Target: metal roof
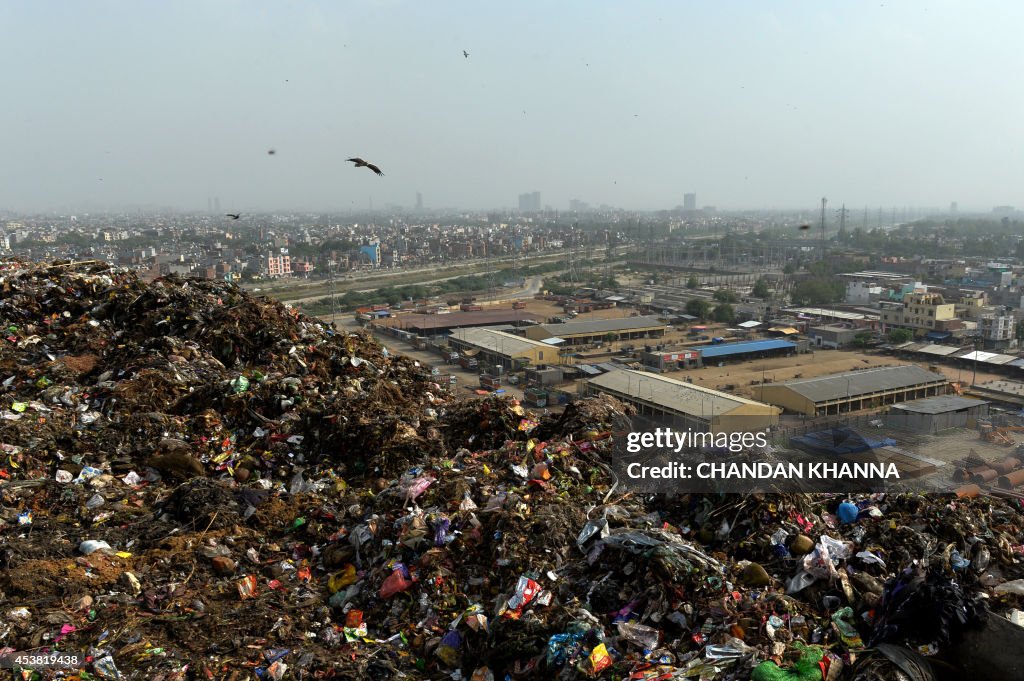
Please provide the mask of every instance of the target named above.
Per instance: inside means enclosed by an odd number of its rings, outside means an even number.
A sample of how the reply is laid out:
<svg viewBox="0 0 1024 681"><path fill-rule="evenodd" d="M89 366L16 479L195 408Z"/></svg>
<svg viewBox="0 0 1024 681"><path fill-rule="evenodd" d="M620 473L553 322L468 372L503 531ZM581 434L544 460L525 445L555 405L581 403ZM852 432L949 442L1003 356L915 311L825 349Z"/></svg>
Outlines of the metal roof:
<svg viewBox="0 0 1024 681"><path fill-rule="evenodd" d="M781 349L795 349L797 345L791 342L778 339L761 340L715 345L689 347L690 350L698 350L705 359L724 356Z"/></svg>
<svg viewBox="0 0 1024 681"><path fill-rule="evenodd" d="M738 324L739 327L744 328L753 328L761 325L762 323L758 321L751 320L747 321Z"/></svg>
<svg viewBox="0 0 1024 681"><path fill-rule="evenodd" d="M463 328L452 331L450 338L467 343L480 349L495 353L513 356L529 352L537 348L551 350L551 346L541 342L528 339L503 332L477 328Z"/></svg>
<svg viewBox="0 0 1024 681"><path fill-rule="evenodd" d="M997 380L974 386L974 389L978 389L990 392L1007 394L1012 395L1024 395L1024 382L1009 380Z"/></svg>
<svg viewBox="0 0 1024 681"><path fill-rule="evenodd" d="M457 311L444 314L401 314L376 322L380 326L410 329L419 329L424 331L449 329L459 327L476 327L518 322L529 320L540 321L540 316L520 310L497 310L465 311Z"/></svg>
<svg viewBox="0 0 1024 681"><path fill-rule="evenodd" d="M786 308L782 312L793 313L800 313L815 316L825 316L838 319L855 320L877 320L880 316L876 313L855 313L836 310L830 308L810 307L797 307L793 308Z"/></svg>
<svg viewBox="0 0 1024 681"><path fill-rule="evenodd" d="M975 350L959 356L958 355L957 359L972 361L976 360L980 362L994 364L1005 364L1012 361L1017 358L1013 356L997 353L993 353Z"/></svg>
<svg viewBox="0 0 1024 681"><path fill-rule="evenodd" d="M927 354L942 356L948 356L962 349L960 347L931 344L915 350L915 351Z"/></svg>
<svg viewBox="0 0 1024 681"><path fill-rule="evenodd" d="M566 342L565 339L557 337L552 337L545 339L541 342L548 345L557 345Z"/></svg>
<svg viewBox="0 0 1024 681"><path fill-rule="evenodd" d="M756 405L775 412L779 409L766 404L655 374L627 369L616 369L588 381L591 386L658 406L668 411L710 419L711 417L726 414L744 405Z"/></svg>
<svg viewBox="0 0 1024 681"><path fill-rule="evenodd" d="M910 401L893 405L893 409L903 411L925 414L936 414L962 410L987 404L984 400L972 399L954 395L932 397Z"/></svg>
<svg viewBox="0 0 1024 681"><path fill-rule="evenodd" d="M539 327L554 336L565 338L571 336L583 335L654 328L665 328L666 324L653 316L640 316L609 319L603 319L567 322L559 324L544 324Z"/></svg>
<svg viewBox="0 0 1024 681"><path fill-rule="evenodd" d="M769 384L764 387L783 386L815 403L824 402L926 384L932 384L948 382L945 376L928 371L916 365L903 365L860 370L816 378L791 380L777 384Z"/></svg>
<svg viewBox="0 0 1024 681"><path fill-rule="evenodd" d="M996 354L993 356L986 360L985 359L985 363L997 365L1005 365L1010 363L1017 359L1017 357L1013 355L1000 354Z"/></svg>

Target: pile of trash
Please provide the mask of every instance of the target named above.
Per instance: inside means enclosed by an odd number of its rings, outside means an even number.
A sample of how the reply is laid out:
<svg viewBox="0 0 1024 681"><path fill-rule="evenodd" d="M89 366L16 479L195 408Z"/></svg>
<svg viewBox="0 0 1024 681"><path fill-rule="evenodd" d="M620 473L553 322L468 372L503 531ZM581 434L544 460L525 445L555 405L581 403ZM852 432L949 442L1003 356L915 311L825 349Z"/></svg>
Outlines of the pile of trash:
<svg viewBox="0 0 1024 681"><path fill-rule="evenodd" d="M988 664L1013 679L1013 662L999 662L1024 630L1024 525L1019 505L986 497L896 495L639 495L624 489L609 467L613 441L632 411L609 397L579 399L558 415L538 416L508 397L458 398L433 381L428 367L389 352L364 333L349 333L223 282L167 278L145 285L135 274L102 264L9 264L0 271L0 660L15 653L80 655L78 666L23 672L22 678L139 679L445 679L482 681L535 678L820 680L926 678L945 669L986 679L964 647L1004 624Z"/></svg>

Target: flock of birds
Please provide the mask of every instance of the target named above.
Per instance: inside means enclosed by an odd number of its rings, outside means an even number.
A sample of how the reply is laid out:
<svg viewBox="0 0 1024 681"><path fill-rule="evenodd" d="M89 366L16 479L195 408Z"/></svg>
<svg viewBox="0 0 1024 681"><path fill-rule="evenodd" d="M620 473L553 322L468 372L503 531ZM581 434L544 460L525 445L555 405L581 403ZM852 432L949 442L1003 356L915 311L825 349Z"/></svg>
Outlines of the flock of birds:
<svg viewBox="0 0 1024 681"><path fill-rule="evenodd" d="M363 167L367 168L380 177L385 175L378 166L359 157L352 157L345 160L353 163L355 168L359 168ZM241 219L241 213L228 213L224 215L234 220ZM272 148L267 151L267 155L276 155L276 149ZM463 49L464 58L469 58L469 53Z"/></svg>
<svg viewBox="0 0 1024 681"><path fill-rule="evenodd" d="M383 176L384 174L378 166L359 157L353 157L345 160L353 163L355 168L367 168L378 176ZM240 219L241 213L229 213L224 215L234 220ZM799 230L810 230L810 224L801 224ZM267 155L276 155L276 150L272 148L267 151ZM470 55L465 49L462 52L464 58L468 59Z"/></svg>

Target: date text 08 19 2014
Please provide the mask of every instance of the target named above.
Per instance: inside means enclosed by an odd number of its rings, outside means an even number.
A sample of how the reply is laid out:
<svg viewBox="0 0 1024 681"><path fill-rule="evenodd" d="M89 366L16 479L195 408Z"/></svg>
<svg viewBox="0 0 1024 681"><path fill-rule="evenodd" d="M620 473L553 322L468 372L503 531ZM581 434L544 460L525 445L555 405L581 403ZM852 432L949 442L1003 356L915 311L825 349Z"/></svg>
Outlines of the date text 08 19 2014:
<svg viewBox="0 0 1024 681"><path fill-rule="evenodd" d="M37 669L78 668L85 664L85 656L79 653L50 651L52 652L11 652L0 654L0 669L11 669L22 668Z"/></svg>

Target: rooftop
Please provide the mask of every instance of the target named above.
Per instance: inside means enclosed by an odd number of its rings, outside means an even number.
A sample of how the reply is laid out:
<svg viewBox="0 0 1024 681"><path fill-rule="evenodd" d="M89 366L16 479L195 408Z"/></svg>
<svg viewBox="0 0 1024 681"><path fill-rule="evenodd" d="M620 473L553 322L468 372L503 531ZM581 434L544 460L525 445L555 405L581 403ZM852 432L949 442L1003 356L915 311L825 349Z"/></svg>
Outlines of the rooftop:
<svg viewBox="0 0 1024 681"><path fill-rule="evenodd" d="M894 410L925 414L938 414L953 411L957 411L987 404L986 401L951 395L928 398L901 403L893 406Z"/></svg>
<svg viewBox="0 0 1024 681"><path fill-rule="evenodd" d="M545 324L540 326L544 331L562 338L580 335L589 335L619 331L631 331L656 328L665 328L666 324L653 316L640 316L609 319L603 319L567 322L559 324Z"/></svg>
<svg viewBox="0 0 1024 681"><path fill-rule="evenodd" d="M931 372L915 365L905 365L866 369L815 378L801 379L766 385L766 389L780 385L790 389L814 403L818 403L925 384L947 383L948 379L943 375Z"/></svg>
<svg viewBox="0 0 1024 681"><path fill-rule="evenodd" d="M495 325L528 320L541 321L541 316L519 310L503 309L468 311L458 311L445 314L403 314L378 322L382 326L397 327L405 329L419 329L423 330Z"/></svg>
<svg viewBox="0 0 1024 681"><path fill-rule="evenodd" d="M702 418L726 414L744 405L759 406L769 410L778 410L769 405L656 374L626 369L617 369L588 380L595 387L602 388L658 406L666 410Z"/></svg>
<svg viewBox="0 0 1024 681"><path fill-rule="evenodd" d="M450 337L487 351L499 354L513 356L529 352L538 348L551 351L553 347L547 344L517 336L505 332L476 328L463 328L454 330Z"/></svg>
<svg viewBox="0 0 1024 681"><path fill-rule="evenodd" d="M856 321L878 320L878 314L854 312L848 312L831 308L811 307L798 307L796 308L787 308L783 311L789 313L796 313L804 315L820 317L830 317L836 319L840 319Z"/></svg>
<svg viewBox="0 0 1024 681"><path fill-rule="evenodd" d="M706 359L731 355L785 349L795 349L797 344L779 339L769 339L732 343L727 343L715 345L696 346L688 349L700 351L702 358Z"/></svg>
<svg viewBox="0 0 1024 681"><path fill-rule="evenodd" d="M1024 396L1024 382L1009 380L997 380L977 385L973 388L995 393L1003 393Z"/></svg>

